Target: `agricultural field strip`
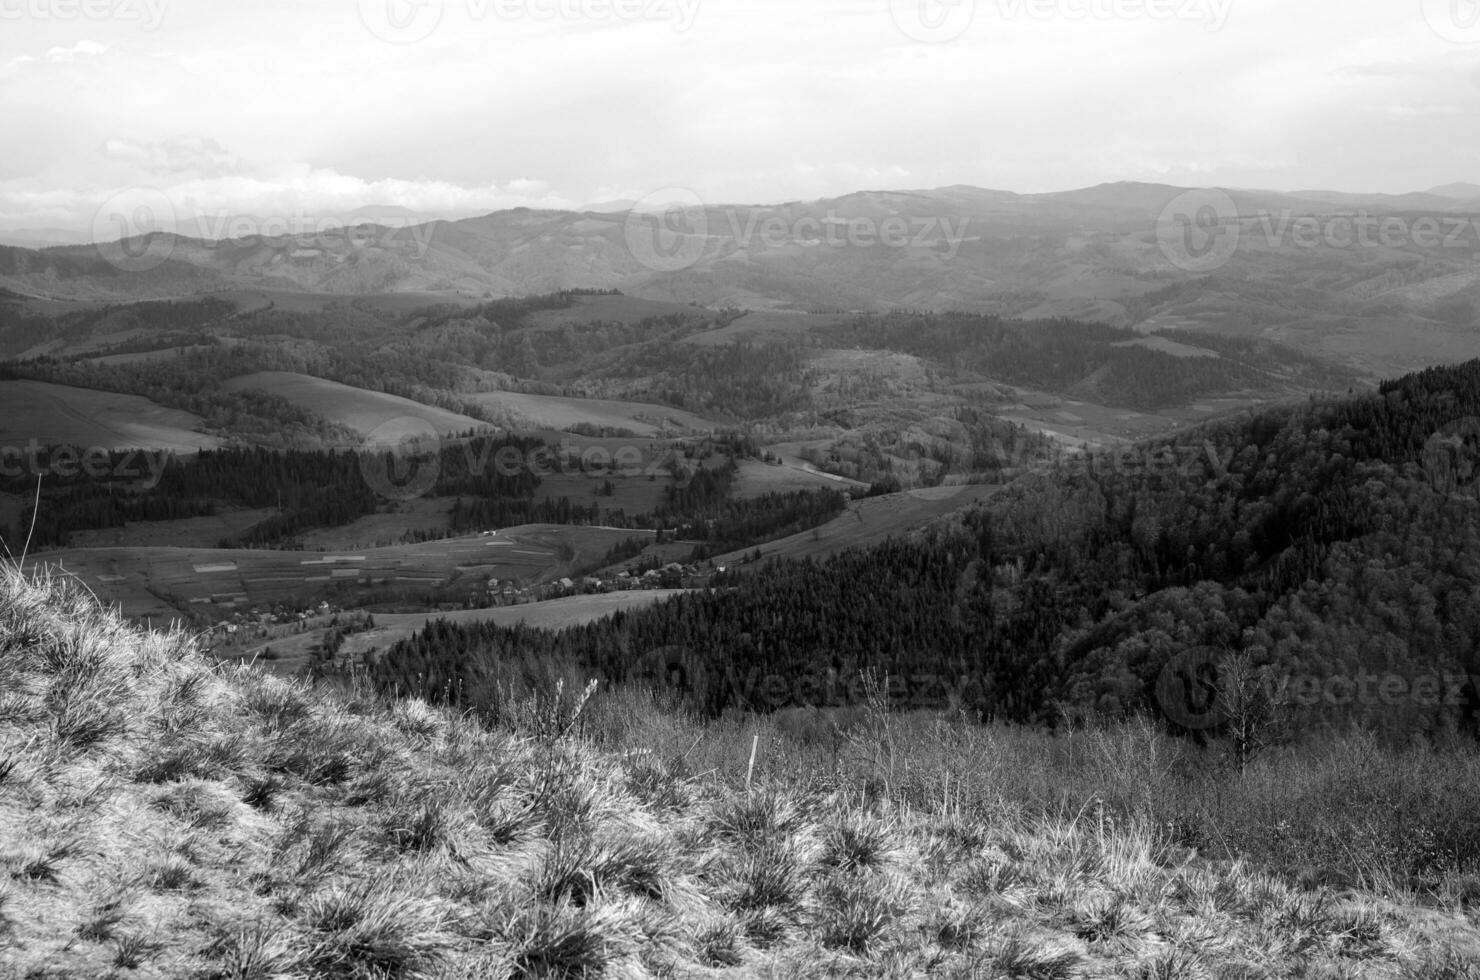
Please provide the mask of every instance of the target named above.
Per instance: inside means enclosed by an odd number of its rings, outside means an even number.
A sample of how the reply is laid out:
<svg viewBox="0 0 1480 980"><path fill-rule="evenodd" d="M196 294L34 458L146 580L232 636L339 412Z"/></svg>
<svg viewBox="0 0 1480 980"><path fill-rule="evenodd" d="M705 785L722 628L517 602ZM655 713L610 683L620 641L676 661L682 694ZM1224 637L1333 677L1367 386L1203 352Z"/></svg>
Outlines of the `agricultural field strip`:
<svg viewBox="0 0 1480 980"><path fill-rule="evenodd" d="M31 558L31 565L52 564L83 581L105 601L125 603L128 614L163 615L169 607L180 613L188 607L211 603L237 605L284 602L297 603L317 594L312 589L324 583L357 584L361 587L395 583L442 586L464 577L476 583L485 577L528 582L547 580L566 573L565 548L579 555L599 555L621 539L645 533L620 529L534 524L501 529L495 541L487 534L371 549L307 555L300 551L157 547L102 547L62 549ZM486 550L496 544L506 546L497 551Z"/></svg>
<svg viewBox="0 0 1480 980"><path fill-rule="evenodd" d="M620 611L637 609L683 593L684 589L654 589L572 596L529 603L480 609L422 613L374 614L375 625L371 630L347 635L341 652L348 656L361 656L373 649L383 649L399 640L408 638L434 620L443 619L458 623L489 621L511 626L520 623L539 628L558 629L585 624ZM320 642L326 630L319 628L266 641L231 656L251 659L270 647L280 655L295 659Z"/></svg>

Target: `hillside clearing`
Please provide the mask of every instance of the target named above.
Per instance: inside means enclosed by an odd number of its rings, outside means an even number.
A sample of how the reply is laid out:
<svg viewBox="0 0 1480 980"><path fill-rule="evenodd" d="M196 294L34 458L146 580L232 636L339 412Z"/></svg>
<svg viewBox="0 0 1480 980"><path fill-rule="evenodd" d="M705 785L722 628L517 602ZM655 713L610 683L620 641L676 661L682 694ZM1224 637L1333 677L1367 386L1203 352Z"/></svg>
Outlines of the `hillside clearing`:
<svg viewBox="0 0 1480 980"><path fill-rule="evenodd" d="M903 536L937 518L988 498L1000 490L999 486L965 484L921 489L850 501L844 513L812 530L805 531L752 548L742 549L711 558L715 566L741 564L758 550L764 558L790 559L827 557L845 549L878 544L891 537Z"/></svg>
<svg viewBox="0 0 1480 980"><path fill-rule="evenodd" d="M220 440L203 432L204 420L189 412L167 408L140 396L27 380L0 380L0 445L22 448L34 441L42 446L61 444L88 449L95 447L110 449L150 448L183 453L219 446Z"/></svg>
<svg viewBox="0 0 1480 980"><path fill-rule="evenodd" d="M638 609L683 592L679 589L636 589L627 591L570 596L514 605L423 613L375 613L373 628L348 635L339 651L339 656L351 664L373 650L383 650L398 641L409 638L435 620L454 622L491 622L510 626L522 623L530 627L557 630L594 621L618 611ZM263 661L263 665L279 673L292 673L306 665L311 651L321 642L326 629L315 629L274 639L230 653L231 658L247 661L260 657L270 649L274 659Z"/></svg>
<svg viewBox="0 0 1480 980"><path fill-rule="evenodd" d="M346 426L382 445L394 445L407 436L425 435L428 427L441 435L491 427L488 422L396 396L354 387L325 379L290 372L266 371L234 377L224 384L226 390L254 389L278 396L323 418Z"/></svg>
<svg viewBox="0 0 1480 980"><path fill-rule="evenodd" d="M481 594L488 578L533 583L557 579L577 569L595 567L614 544L651 531L537 524L501 529L495 534L458 537L413 544L323 552L246 549L142 547L66 548L33 557L27 567L51 563L85 584L104 602L121 604L124 616L177 618L189 612L215 617L261 605L285 604L296 609L322 599L355 606L375 596L423 596L457 584Z"/></svg>
<svg viewBox="0 0 1480 980"><path fill-rule="evenodd" d="M667 431L708 432L719 428L717 424L693 413L653 403L528 394L504 391L462 394L464 398L482 405L503 410L528 421L530 427L564 430L580 424L628 430L640 436L655 436Z"/></svg>

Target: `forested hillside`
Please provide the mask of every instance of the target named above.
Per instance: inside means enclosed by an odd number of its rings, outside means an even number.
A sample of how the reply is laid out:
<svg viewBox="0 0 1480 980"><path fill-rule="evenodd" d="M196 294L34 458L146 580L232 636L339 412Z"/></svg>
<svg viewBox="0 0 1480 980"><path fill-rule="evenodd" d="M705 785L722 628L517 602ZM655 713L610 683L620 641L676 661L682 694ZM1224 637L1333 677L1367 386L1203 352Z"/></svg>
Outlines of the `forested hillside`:
<svg viewBox="0 0 1480 980"><path fill-rule="evenodd" d="M743 702L761 708L848 698L849 679L870 668L894 675L898 705L953 703L1001 719L1061 724L1088 715L1115 716L1157 709L1157 679L1190 652L1264 672L1258 686L1288 729L1354 718L1398 734L1476 726L1477 691L1464 676L1480 671L1480 537L1475 462L1480 456L1480 361L1411 375L1364 396L1326 400L1225 422L1114 457L1082 457L1018 480L985 506L908 540L823 561L766 565L760 574L730 573L711 591L561 633L443 624L393 648L372 669L381 684L474 701L491 682L554 656L598 669L613 680L650 675L681 686L696 707L712 712ZM1359 680L1366 671L1403 681L1401 694L1332 696L1331 677ZM1316 697L1296 697L1312 681Z"/></svg>
<svg viewBox="0 0 1480 980"><path fill-rule="evenodd" d="M1345 389L1356 376L1331 364L1279 344L1212 334L1164 331L1158 337L1174 340L1180 355L1144 346L1146 336L1131 329L1069 319L1023 320L968 314L898 314L862 318L824 333L835 342L906 352L949 368L969 371L1008 383L1075 395L1113 406L1152 409L1180 404L1212 394L1244 389Z"/></svg>

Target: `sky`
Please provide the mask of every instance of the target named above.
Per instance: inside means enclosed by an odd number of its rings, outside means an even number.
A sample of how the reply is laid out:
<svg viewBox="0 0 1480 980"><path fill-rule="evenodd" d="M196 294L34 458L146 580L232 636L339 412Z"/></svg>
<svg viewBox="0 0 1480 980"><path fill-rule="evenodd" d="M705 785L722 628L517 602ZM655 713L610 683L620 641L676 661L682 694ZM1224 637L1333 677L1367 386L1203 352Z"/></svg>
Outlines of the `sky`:
<svg viewBox="0 0 1480 980"><path fill-rule="evenodd" d="M89 229L122 215L313 215L388 204L434 214L471 214L518 206L567 208L678 195L715 204L817 199L863 190L971 185L1023 192L1053 191L1124 179L1186 185L1406 193L1453 181L1480 181L1480 0L859 0L0 0L0 229Z"/></svg>

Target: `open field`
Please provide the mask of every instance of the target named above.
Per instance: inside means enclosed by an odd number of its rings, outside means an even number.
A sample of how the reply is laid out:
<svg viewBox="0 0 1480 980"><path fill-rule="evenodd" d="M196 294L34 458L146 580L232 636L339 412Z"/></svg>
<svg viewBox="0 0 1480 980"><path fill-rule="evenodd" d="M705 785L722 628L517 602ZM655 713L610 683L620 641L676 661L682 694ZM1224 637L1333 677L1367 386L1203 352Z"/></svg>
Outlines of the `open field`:
<svg viewBox="0 0 1480 980"><path fill-rule="evenodd" d="M182 548L215 548L222 538L238 534L277 513L276 508L223 509L215 516L148 522L131 522L122 527L73 531L70 537L70 547L79 549L159 547Z"/></svg>
<svg viewBox="0 0 1480 980"><path fill-rule="evenodd" d="M700 432L714 431L719 425L693 413L657 404L627 401L527 394L515 392L492 392L468 393L461 396L489 407L504 410L528 420L532 426L562 430L578 424L623 428L645 436L653 436L665 430L677 429Z"/></svg>
<svg viewBox="0 0 1480 980"><path fill-rule="evenodd" d="M542 477L535 495L552 499L567 498L574 504L589 506L594 503L603 509L620 509L629 514L650 513L664 502L664 489L672 484L665 472L650 481L645 474L632 476L571 473L560 473ZM611 496L598 496L597 492L609 478L613 492Z"/></svg>
<svg viewBox="0 0 1480 980"><path fill-rule="evenodd" d="M381 444L394 444L406 436L424 434L426 425L443 434L490 427L485 421L426 405L401 397L368 390L293 372L254 372L231 379L223 386L228 390L255 389L279 396L296 405L331 421L342 424Z"/></svg>
<svg viewBox="0 0 1480 980"><path fill-rule="evenodd" d="M27 565L55 564L87 585L102 601L121 604L123 615L176 618L190 610L213 619L254 606L280 603L295 607L326 598L349 608L384 593L424 595L456 584L478 589L489 578L534 583L561 578L575 569L594 567L617 542L650 533L634 530L536 524L504 529L494 533L414 544L331 553L243 549L138 547L61 549L33 557Z"/></svg>
<svg viewBox="0 0 1480 980"><path fill-rule="evenodd" d="M1228 413L1272 402L1268 395L1238 394L1206 398L1186 406L1159 409L1153 412L1107 406L1084 400L1059 396L1036 390L999 386L1014 400L991 409L992 413L1006 420L1051 437L1067 446L1111 447L1131 441L1163 436L1191 424L1207 421Z"/></svg>
<svg viewBox="0 0 1480 980"><path fill-rule="evenodd" d="M373 628L346 636L340 651L341 657L356 661L372 650L383 650L423 629L431 621L441 619L459 623L490 622L511 626L521 623L533 627L557 630L594 621L618 611L641 608L684 592L680 589L648 589L570 596L536 602L479 609L424 613L392 614L375 613ZM276 656L272 661L259 661L278 673L291 673L306 665L311 652L321 641L327 629L319 628L253 643L239 650L228 648L230 659L253 660L270 648Z"/></svg>
<svg viewBox="0 0 1480 980"><path fill-rule="evenodd" d="M378 547L400 542L405 532L442 530L448 526L449 513L454 503L453 498L424 497L398 502L393 510L367 515L343 526L314 528L297 535L306 550L337 550Z"/></svg>
<svg viewBox="0 0 1480 980"><path fill-rule="evenodd" d="M42 445L63 444L79 447L113 449L146 448L185 452L217 447L219 440L198 430L204 425L202 418L191 413L165 407L139 396L26 380L4 380L0 382L0 446L25 447L32 438Z"/></svg>
<svg viewBox="0 0 1480 980"><path fill-rule="evenodd" d="M816 528L758 546L763 558L823 558L848 548L878 544L890 537L902 535L934 519L988 498L1000 489L993 485L965 484L916 490L851 501L843 514ZM712 557L714 565L736 565L757 549L747 548Z"/></svg>
<svg viewBox="0 0 1480 980"><path fill-rule="evenodd" d="M1220 355L1213 351L1180 343L1163 335L1153 335L1135 340L1118 342L1111 345L1117 347L1138 346L1168 354L1175 357L1200 358L1216 358Z"/></svg>
<svg viewBox="0 0 1480 980"><path fill-rule="evenodd" d="M754 497L770 492L784 492L796 490L809 490L826 487L841 491L867 491L868 484L821 471L797 458L783 455L781 464L774 464L752 459L740 461L732 494L738 498Z"/></svg>

